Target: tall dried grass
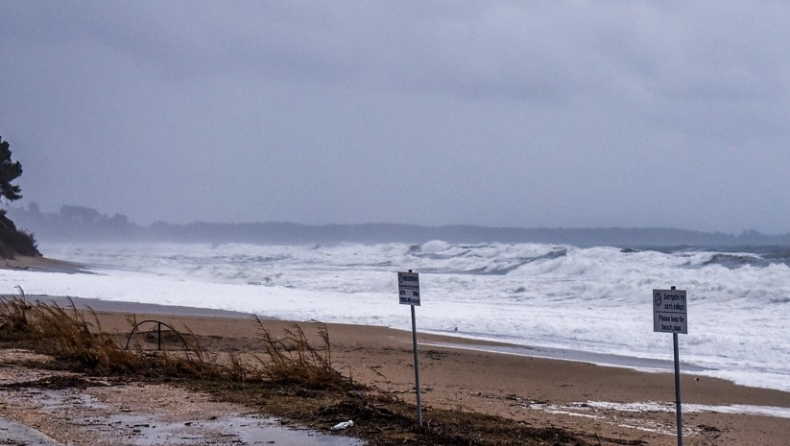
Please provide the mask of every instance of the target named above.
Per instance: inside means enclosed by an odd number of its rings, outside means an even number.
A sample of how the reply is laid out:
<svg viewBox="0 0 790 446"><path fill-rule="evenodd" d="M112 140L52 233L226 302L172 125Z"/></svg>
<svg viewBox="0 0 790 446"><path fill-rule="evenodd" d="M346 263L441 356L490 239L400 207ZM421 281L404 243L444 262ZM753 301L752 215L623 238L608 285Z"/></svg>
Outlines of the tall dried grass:
<svg viewBox="0 0 790 446"><path fill-rule="evenodd" d="M301 326L296 325L284 331L284 336L278 338L265 328L261 320L256 317L260 331L262 354L250 354L245 359L239 351L222 354L205 350L201 345L198 337L188 328L185 337L192 340L184 351L163 351L126 350L117 337L103 331L97 315L92 309L78 310L73 302L66 308L39 302L29 304L22 293L21 297L0 296L0 340L29 348L53 356L71 368L92 373L138 375L163 378L170 377L205 379L235 382L249 382L254 381L306 387L314 389L354 387L351 381L332 368L329 335L325 325L318 327L319 347L312 346ZM133 316L130 321L134 327L136 321Z"/></svg>
<svg viewBox="0 0 790 446"><path fill-rule="evenodd" d="M141 367L141 358L123 350L118 343L107 334L102 333L99 321L92 309L80 312L72 302L68 308L37 302L31 305L23 297L0 297L0 339L21 344L41 352L46 353L69 363L77 369L90 370L103 374L134 370Z"/></svg>
<svg viewBox="0 0 790 446"><path fill-rule="evenodd" d="M324 388L328 387L345 388L352 385L351 381L333 368L331 362L331 350L327 326L322 324L317 327L318 338L322 341L319 348L310 343L303 329L297 324L283 330L284 336L280 338L275 337L264 325L256 315L264 356L254 355L259 364L262 375L269 381L286 384L293 384L309 388Z"/></svg>

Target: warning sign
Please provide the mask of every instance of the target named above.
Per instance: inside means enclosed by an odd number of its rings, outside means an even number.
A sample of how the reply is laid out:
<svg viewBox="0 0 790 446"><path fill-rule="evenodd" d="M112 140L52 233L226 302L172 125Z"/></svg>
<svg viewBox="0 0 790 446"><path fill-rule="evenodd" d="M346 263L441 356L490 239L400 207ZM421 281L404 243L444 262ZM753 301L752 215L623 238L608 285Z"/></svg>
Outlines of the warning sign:
<svg viewBox="0 0 790 446"><path fill-rule="evenodd" d="M687 334L687 303L685 290L653 290L654 328L654 332L676 333Z"/></svg>
<svg viewBox="0 0 790 446"><path fill-rule="evenodd" d="M398 272L398 277L399 299L400 304L409 305L420 306L419 274L412 272Z"/></svg>

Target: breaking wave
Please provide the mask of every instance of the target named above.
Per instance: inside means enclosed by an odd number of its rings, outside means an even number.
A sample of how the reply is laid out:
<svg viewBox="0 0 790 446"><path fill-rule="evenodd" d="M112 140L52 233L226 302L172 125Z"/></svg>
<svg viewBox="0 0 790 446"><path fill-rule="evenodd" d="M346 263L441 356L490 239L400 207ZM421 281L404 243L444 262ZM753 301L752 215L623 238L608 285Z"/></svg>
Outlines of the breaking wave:
<svg viewBox="0 0 790 446"><path fill-rule="evenodd" d="M410 269L421 273L422 304L418 314L420 329L516 343L647 358L672 358L665 335L652 332L651 290L676 286L689 292L689 335L683 337L684 360L710 374L743 383L790 390L787 316L790 312L790 251L779 249L723 251L693 249L641 250L600 247L583 248L567 245L489 243L461 244L432 241L422 244L253 245L241 244L55 245L42 247L49 256L91 265L92 274L63 275L3 270L0 280L8 294L19 284L30 294L45 294L193 306L250 312L281 318L410 327L408 315L396 301L396 272Z"/></svg>

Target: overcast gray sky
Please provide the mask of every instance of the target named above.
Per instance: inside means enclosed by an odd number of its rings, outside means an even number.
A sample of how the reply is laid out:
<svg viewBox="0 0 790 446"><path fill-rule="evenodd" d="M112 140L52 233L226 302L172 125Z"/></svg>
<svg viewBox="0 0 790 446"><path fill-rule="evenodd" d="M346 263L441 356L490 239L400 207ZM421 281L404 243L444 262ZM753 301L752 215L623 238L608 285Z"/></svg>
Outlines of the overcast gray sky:
<svg viewBox="0 0 790 446"><path fill-rule="evenodd" d="M287 221L310 224L383 222L531 227L672 227L737 233L749 228L768 233L790 233L790 4L784 1L628 1L624 0L576 1L172 1L1 1L0 6L0 133L24 168L21 206L35 201L46 211L56 211L64 204L88 206L107 214L124 213L137 223L209 221L220 222Z"/></svg>

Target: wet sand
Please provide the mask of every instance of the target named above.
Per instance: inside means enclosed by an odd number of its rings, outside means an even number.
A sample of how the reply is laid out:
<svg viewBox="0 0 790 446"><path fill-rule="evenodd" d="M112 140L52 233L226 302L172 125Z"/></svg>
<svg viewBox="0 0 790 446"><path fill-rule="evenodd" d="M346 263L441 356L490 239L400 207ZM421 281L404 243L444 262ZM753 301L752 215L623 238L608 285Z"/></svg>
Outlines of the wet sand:
<svg viewBox="0 0 790 446"><path fill-rule="evenodd" d="M77 263L42 257L22 256L18 256L13 259L0 259L0 269L14 269L36 271L68 273L89 273L85 267Z"/></svg>

